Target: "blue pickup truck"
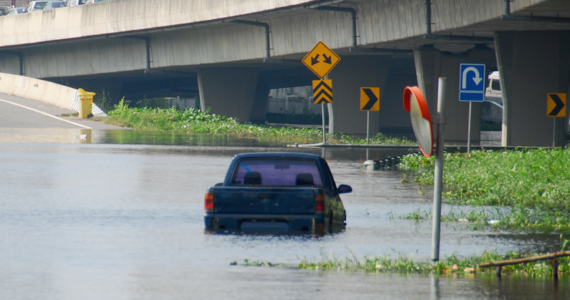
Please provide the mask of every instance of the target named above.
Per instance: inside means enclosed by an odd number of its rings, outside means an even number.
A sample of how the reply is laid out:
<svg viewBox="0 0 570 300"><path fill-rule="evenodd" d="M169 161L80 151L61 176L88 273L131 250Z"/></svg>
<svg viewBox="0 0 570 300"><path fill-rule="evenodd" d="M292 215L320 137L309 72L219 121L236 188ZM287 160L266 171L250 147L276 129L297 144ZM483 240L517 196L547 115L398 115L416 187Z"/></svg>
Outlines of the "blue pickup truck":
<svg viewBox="0 0 570 300"><path fill-rule="evenodd" d="M333 177L326 161L317 155L294 153L251 153L236 155L231 163L224 182L209 188L205 196L205 228L211 230L273 231L321 233L340 231L345 227L346 213L339 194L352 192L352 188L347 185L336 186Z"/></svg>

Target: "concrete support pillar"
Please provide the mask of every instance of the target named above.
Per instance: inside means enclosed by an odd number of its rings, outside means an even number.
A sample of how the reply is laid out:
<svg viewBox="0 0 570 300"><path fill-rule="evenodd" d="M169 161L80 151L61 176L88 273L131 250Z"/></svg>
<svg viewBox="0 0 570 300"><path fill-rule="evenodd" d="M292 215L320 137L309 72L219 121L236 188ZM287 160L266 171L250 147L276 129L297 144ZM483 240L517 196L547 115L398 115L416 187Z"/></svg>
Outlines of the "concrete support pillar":
<svg viewBox="0 0 570 300"><path fill-rule="evenodd" d="M0 52L0 73L5 73L17 75L20 75L20 59L18 55L11 53ZM22 67L22 71L24 71L23 69Z"/></svg>
<svg viewBox="0 0 570 300"><path fill-rule="evenodd" d="M495 32L495 47L501 80L504 107L503 114L503 125L502 146L553 146L553 118L547 116L547 93L568 93L570 76L570 31L517 31L515 32ZM557 118L556 123L557 131L556 146L564 145L564 134L568 129L568 118Z"/></svg>
<svg viewBox="0 0 570 300"><path fill-rule="evenodd" d="M415 139L409 113L403 107L403 92L406 86L417 86L417 80L415 70L414 61L412 56L406 57L393 57L391 67L385 87L384 91L382 92L380 116L380 132L385 135L402 137L406 137L410 139Z"/></svg>
<svg viewBox="0 0 570 300"><path fill-rule="evenodd" d="M329 79L333 79L333 105L335 116L335 133L353 134L363 136L366 134L366 112L360 110L360 87L380 87L381 93L380 98L382 111L382 97L386 90L386 83L390 67L390 56L377 56L348 56L344 57L329 75ZM370 112L370 132L371 136L376 135L379 131L379 119L380 114L377 112Z"/></svg>
<svg viewBox="0 0 570 300"><path fill-rule="evenodd" d="M414 57L415 61L418 85L424 94L432 117L436 115L437 89L438 77L447 77L445 108L445 142L455 144L467 144L469 108L469 102L459 102L459 75L461 63L472 63L485 64L488 71L490 66L496 64L495 54L493 50L485 46L478 46L465 53L459 55L443 52L433 47L424 47L414 50ZM480 140L480 123L482 103L473 103L471 130L471 138L472 144L479 144ZM487 82L487 74L484 74L484 81Z"/></svg>
<svg viewBox="0 0 570 300"><path fill-rule="evenodd" d="M255 93L254 102L252 107L251 116L251 122L259 124L264 124L265 120L265 116L267 108L270 88L265 85L258 84Z"/></svg>
<svg viewBox="0 0 570 300"><path fill-rule="evenodd" d="M198 69L198 85L200 97L200 104L202 112L211 107L211 113L223 115L236 118L241 122L250 122L251 120L258 78L258 70L255 68L208 68L208 69Z"/></svg>

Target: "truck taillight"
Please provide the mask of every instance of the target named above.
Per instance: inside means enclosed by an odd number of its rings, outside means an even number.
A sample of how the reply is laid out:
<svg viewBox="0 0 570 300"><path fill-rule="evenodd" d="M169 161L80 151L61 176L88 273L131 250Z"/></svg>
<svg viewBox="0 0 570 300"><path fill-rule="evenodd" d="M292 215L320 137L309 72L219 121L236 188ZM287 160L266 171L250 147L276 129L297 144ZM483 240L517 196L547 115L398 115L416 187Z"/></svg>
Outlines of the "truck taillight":
<svg viewBox="0 0 570 300"><path fill-rule="evenodd" d="M214 212L214 195L212 192L208 192L205 194L204 205L205 211L206 213L210 213Z"/></svg>
<svg viewBox="0 0 570 300"><path fill-rule="evenodd" d="M325 200L324 202L325 198L323 194L316 194L315 197L314 201L315 207L315 213L319 214L323 214L324 212Z"/></svg>

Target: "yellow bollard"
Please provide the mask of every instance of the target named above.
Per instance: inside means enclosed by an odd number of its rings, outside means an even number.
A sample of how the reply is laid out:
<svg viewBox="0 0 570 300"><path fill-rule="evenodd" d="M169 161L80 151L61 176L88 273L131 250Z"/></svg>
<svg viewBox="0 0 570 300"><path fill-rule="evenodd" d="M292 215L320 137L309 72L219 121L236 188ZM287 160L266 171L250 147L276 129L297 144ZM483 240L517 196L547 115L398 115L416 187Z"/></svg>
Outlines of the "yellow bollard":
<svg viewBox="0 0 570 300"><path fill-rule="evenodd" d="M87 92L80 88L78 89L79 93L79 118L83 119L87 119L88 117L92 112L93 98L96 94L97 93Z"/></svg>

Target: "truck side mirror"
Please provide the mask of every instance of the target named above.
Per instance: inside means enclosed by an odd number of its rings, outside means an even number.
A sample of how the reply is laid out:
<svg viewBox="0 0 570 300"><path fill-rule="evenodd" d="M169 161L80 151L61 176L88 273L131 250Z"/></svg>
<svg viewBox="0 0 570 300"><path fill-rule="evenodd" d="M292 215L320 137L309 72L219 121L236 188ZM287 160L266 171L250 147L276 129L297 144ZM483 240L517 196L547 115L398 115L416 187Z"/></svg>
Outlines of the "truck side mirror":
<svg viewBox="0 0 570 300"><path fill-rule="evenodd" d="M348 193L352 192L352 190L351 186L343 184L342 184L340 185L339 185L338 189L338 193L340 194L344 193Z"/></svg>

